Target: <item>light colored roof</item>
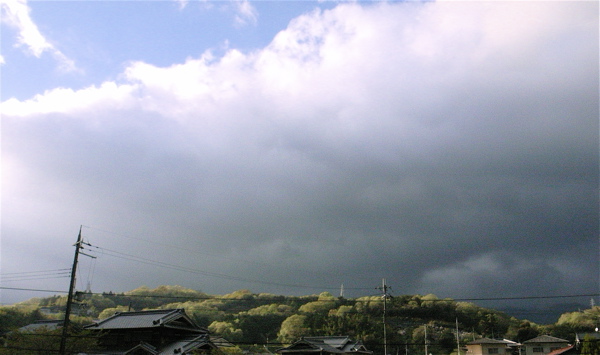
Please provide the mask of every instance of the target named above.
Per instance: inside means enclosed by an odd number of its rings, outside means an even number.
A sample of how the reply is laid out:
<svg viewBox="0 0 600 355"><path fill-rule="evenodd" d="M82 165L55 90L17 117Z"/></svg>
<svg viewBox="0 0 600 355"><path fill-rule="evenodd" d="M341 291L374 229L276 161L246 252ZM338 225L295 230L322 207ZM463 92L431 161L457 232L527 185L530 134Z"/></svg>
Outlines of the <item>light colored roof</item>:
<svg viewBox="0 0 600 355"><path fill-rule="evenodd" d="M568 343L568 340L563 339L547 335L542 335L537 337L536 337L523 342L524 344L533 343Z"/></svg>
<svg viewBox="0 0 600 355"><path fill-rule="evenodd" d="M43 329L50 330L54 330L62 327L63 323L63 320L38 320L33 323L20 328L19 327L19 331L24 332L34 332Z"/></svg>
<svg viewBox="0 0 600 355"><path fill-rule="evenodd" d="M99 322L86 326L86 329L108 330L113 329L129 329L152 328L164 327L177 328L200 332L206 332L206 330L197 326L185 313L184 309L170 309L168 310L156 310L133 312L121 312Z"/></svg>
<svg viewBox="0 0 600 355"><path fill-rule="evenodd" d="M512 345L515 343L514 342L506 340L499 340L495 339L487 338L484 337L467 343L467 345L487 344L495 344Z"/></svg>

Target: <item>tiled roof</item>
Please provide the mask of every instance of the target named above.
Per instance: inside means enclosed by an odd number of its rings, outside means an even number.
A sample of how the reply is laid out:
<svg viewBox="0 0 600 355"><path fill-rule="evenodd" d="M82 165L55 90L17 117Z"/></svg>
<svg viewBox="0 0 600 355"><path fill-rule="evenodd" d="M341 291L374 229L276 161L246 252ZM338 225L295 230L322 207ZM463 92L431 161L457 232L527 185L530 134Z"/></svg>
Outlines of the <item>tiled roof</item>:
<svg viewBox="0 0 600 355"><path fill-rule="evenodd" d="M202 331L205 330L195 325L191 319L186 315L184 309L171 309L167 310L156 310L133 312L121 312L99 322L85 327L87 329L100 329L104 330L115 329L129 329L154 328L164 326L172 326L183 327L191 330Z"/></svg>
<svg viewBox="0 0 600 355"><path fill-rule="evenodd" d="M309 351L313 351L317 352L324 351L330 353L352 353L350 352L359 353L373 353L366 349L360 341L354 341L346 336L325 336L323 337L305 337L286 348L278 349L277 352L293 352L299 350L306 352Z"/></svg>
<svg viewBox="0 0 600 355"><path fill-rule="evenodd" d="M574 349L574 345L571 345L566 347L552 351L546 355L560 355L569 352Z"/></svg>
<svg viewBox="0 0 600 355"><path fill-rule="evenodd" d="M568 343L568 340L563 339L547 335L542 335L523 342L524 344L533 343Z"/></svg>
<svg viewBox="0 0 600 355"><path fill-rule="evenodd" d="M177 353L176 350L179 350L179 353L187 353L193 350L203 348L209 348L213 349L217 347L209 340L208 335L204 334L196 337L189 337L183 338L175 342L171 343L164 347L159 350L158 355L167 354L173 354Z"/></svg>

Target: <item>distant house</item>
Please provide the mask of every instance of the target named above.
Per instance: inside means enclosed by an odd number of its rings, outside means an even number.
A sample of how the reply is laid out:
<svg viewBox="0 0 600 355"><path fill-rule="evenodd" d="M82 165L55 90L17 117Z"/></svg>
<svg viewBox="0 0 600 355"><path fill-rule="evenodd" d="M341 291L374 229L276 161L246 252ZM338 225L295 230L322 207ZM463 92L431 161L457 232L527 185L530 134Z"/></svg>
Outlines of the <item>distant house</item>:
<svg viewBox="0 0 600 355"><path fill-rule="evenodd" d="M362 342L353 340L346 336L324 336L322 337L304 337L287 347L281 348L276 350L276 353L283 355L313 355L317 354L321 355L330 354L345 354L349 355L354 354L362 354L371 355L373 352L366 349Z"/></svg>
<svg viewBox="0 0 600 355"><path fill-rule="evenodd" d="M546 335L543 335L523 342L523 344L525 351L524 355L546 355L556 350L568 347L569 345L567 340L554 337Z"/></svg>
<svg viewBox="0 0 600 355"><path fill-rule="evenodd" d="M131 354L172 355L170 354L184 355L200 351L209 352L217 347L210 341L208 330L198 326L188 317L183 309L171 309L169 310L157 310L133 312L124 312L118 313L106 319L84 327L85 329L99 333L99 345L104 351L95 354L127 355Z"/></svg>
<svg viewBox="0 0 600 355"><path fill-rule="evenodd" d="M510 354L516 351L521 344L508 340L504 339L502 340L486 338L481 338L468 343L467 344L467 355L503 355Z"/></svg>
<svg viewBox="0 0 600 355"><path fill-rule="evenodd" d="M23 332L35 332L45 330L50 331L62 328L64 321L62 320L38 320L31 324L25 326L18 329L18 331Z"/></svg>

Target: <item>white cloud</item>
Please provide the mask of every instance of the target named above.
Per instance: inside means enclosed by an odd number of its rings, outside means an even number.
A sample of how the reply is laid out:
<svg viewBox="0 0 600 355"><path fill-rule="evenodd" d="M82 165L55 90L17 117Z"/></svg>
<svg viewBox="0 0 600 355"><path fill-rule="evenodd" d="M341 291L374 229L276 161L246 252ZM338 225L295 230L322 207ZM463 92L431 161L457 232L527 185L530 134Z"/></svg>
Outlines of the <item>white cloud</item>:
<svg viewBox="0 0 600 355"><path fill-rule="evenodd" d="M30 15L30 9L26 0L2 0L0 5L2 12L2 22L17 30L18 34L17 45L27 47L30 53L39 58L45 52L49 52L59 64L60 71L78 71L73 61L66 56L46 39L35 24Z"/></svg>
<svg viewBox="0 0 600 355"><path fill-rule="evenodd" d="M5 101L0 106L3 114L8 116L21 117L27 117L32 115L62 113L67 114L74 114L85 112L98 110L103 108L118 109L128 109L134 106L135 102L135 97L131 94L135 93L136 87L132 85L118 85L112 82L105 82L99 88L94 86L79 90L74 90L66 88L59 88L48 91L29 100L22 101L12 98Z"/></svg>
<svg viewBox="0 0 600 355"><path fill-rule="evenodd" d="M238 26L242 26L250 24L255 25L258 19L258 12L255 7L251 4L249 0L233 0L236 11L235 20L235 24Z"/></svg>

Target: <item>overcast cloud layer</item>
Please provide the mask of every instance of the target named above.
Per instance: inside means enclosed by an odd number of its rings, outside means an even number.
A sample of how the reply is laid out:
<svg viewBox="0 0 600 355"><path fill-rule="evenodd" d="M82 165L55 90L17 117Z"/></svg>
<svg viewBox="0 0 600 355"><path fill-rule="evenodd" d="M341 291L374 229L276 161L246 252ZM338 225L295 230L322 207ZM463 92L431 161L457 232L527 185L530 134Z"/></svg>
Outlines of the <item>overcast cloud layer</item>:
<svg viewBox="0 0 600 355"><path fill-rule="evenodd" d="M348 296L371 295L384 277L396 294L428 293L457 298L595 294L599 292L598 182L598 4L593 2L414 3L342 4L330 10L317 10L295 18L264 47L252 51L229 48L224 55L205 54L163 67L140 61L126 62L118 79L80 89L57 87L25 100L9 99L2 103L2 273L70 268L79 225L97 260L82 259L78 288L83 290L89 280L93 291L125 291L144 285L177 284L218 295L240 289L281 294L336 293L342 283ZM66 278L5 283L3 287L66 290ZM1 302L12 302L25 295L3 289ZM248 2L246 20L265 21Z"/></svg>

